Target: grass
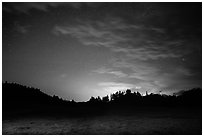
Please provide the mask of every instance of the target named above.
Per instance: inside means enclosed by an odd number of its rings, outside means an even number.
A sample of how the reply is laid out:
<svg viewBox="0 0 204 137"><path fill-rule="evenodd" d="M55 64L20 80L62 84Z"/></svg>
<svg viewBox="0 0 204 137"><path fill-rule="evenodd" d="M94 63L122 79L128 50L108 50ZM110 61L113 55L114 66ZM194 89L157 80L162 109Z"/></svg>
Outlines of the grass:
<svg viewBox="0 0 204 137"><path fill-rule="evenodd" d="M133 134L139 134L154 135L161 134L165 135L174 134L180 135L195 134L202 134L202 118L201 113L197 113L196 111L180 110L176 110L166 109L168 110L159 111L155 110L143 111L143 110L132 113L126 111L126 112L121 111L120 113L112 111L106 113L102 115L90 116L84 116L74 117L55 115L57 116L43 116L39 117L31 116L21 118L11 119L3 119L3 134L53 134L51 135L58 134L70 134L78 135L91 134L113 135L111 134L117 135L124 134L122 135Z"/></svg>

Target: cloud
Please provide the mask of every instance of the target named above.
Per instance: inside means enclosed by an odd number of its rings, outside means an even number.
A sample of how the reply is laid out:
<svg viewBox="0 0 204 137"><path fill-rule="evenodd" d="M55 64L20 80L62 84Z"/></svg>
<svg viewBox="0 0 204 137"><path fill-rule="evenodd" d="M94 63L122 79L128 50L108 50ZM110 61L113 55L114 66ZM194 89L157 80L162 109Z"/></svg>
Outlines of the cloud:
<svg viewBox="0 0 204 137"><path fill-rule="evenodd" d="M102 82L97 84L102 87L104 87L102 88L106 91L110 91L115 92L121 90L134 89L138 89L142 88L139 86L133 85L135 84L125 83L111 82Z"/></svg>
<svg viewBox="0 0 204 137"><path fill-rule="evenodd" d="M95 8L101 5L103 3L97 2L67 2L66 4L74 8L78 9L84 6L86 6L91 8Z"/></svg>
<svg viewBox="0 0 204 137"><path fill-rule="evenodd" d="M100 24L96 23L97 27L93 27L94 24L92 25L88 23L82 24L78 23L78 25L69 25L61 26L57 25L53 30L54 34L60 35L60 34L73 36L74 37L78 39L79 41L85 45L96 46L101 46L113 49L114 49L116 43L127 41L128 38L121 36L113 34L110 30L107 30L110 28L100 27L98 27L100 26L104 24Z"/></svg>
<svg viewBox="0 0 204 137"><path fill-rule="evenodd" d="M82 7L83 6L92 7L90 8L95 8L101 5L99 4L101 3L84 2L20 2L16 3L3 3L3 11L8 12L14 12L16 11L20 13L29 14L30 10L36 10L46 12L50 11L49 7L50 8L56 8L60 6L67 6L67 8L68 8L72 7L70 8L78 9Z"/></svg>
<svg viewBox="0 0 204 137"><path fill-rule="evenodd" d="M48 2L50 3L46 2L20 2L18 3L4 3L3 6L3 11L8 12L16 12L16 11L20 13L29 14L30 10L35 9L33 10L37 10L45 12L49 11L49 8L52 7L57 7L61 5L64 5L64 3L58 2Z"/></svg>
<svg viewBox="0 0 204 137"><path fill-rule="evenodd" d="M192 74L189 69L182 67L183 68L179 67L181 68L177 68L177 73L185 76L193 76L193 72Z"/></svg>
<svg viewBox="0 0 204 137"><path fill-rule="evenodd" d="M78 20L75 24L60 25L56 25L53 29L54 34L60 35L68 35L73 37L79 40L83 45L97 46L109 48L111 51L117 54L122 54L131 59L144 60L154 60L170 58L178 58L186 55L188 50L184 50L184 41L180 39L170 39L166 33L165 29L153 27L137 24L131 24L126 22L120 18L106 18L108 19L94 21L86 20L82 21Z"/></svg>
<svg viewBox="0 0 204 137"><path fill-rule="evenodd" d="M134 90L136 89L140 89L140 91L144 92L146 91L155 92L167 86L166 83L161 83L162 81L160 77L160 76L163 77L163 74L160 69L156 67L149 64L141 63L139 62L135 64L127 61L125 60L116 60L112 61L112 69L103 67L96 70L93 72L96 72L100 74L116 74L111 72L113 72L113 70L126 70L124 74L126 75L123 75L116 80L119 80L124 82L128 82L125 84L121 84L119 81L119 85L117 82L113 83L105 83L99 85L106 86L107 86L106 89L124 89L122 90L129 88ZM121 72L123 71L118 71ZM133 84L128 84L131 83Z"/></svg>
<svg viewBox="0 0 204 137"><path fill-rule="evenodd" d="M150 77L153 77L159 73L160 73L160 69L155 66L148 63L140 62L136 61L138 62L132 62L128 60L122 59L119 59L111 61L113 67L120 69L128 69L129 74L128 77L131 78L136 78L142 80L147 80L145 79L151 80Z"/></svg>
<svg viewBox="0 0 204 137"><path fill-rule="evenodd" d="M28 25L20 25L19 23L15 23L15 30L20 33L24 34L28 33L30 26Z"/></svg>
<svg viewBox="0 0 204 137"><path fill-rule="evenodd" d="M97 85L102 86L119 86L132 87L133 85L132 84L124 83L110 82L102 82Z"/></svg>
<svg viewBox="0 0 204 137"><path fill-rule="evenodd" d="M153 92L161 90L168 90L174 88L174 90L180 88L178 89L182 89L183 85L188 86L193 88L196 84L192 78L193 78L195 74L188 69L187 67L178 65L178 63L176 68L174 63L167 65L169 66L159 67L163 65L159 65L155 63L154 63L139 61L132 61L124 59L113 59L115 60L111 60L110 64L112 64L112 67L118 70L127 70L125 71L129 73L128 74L125 80L122 81L127 81L132 83L136 83L137 85L141 87L140 91L144 91L147 90Z"/></svg>
<svg viewBox="0 0 204 137"><path fill-rule="evenodd" d="M188 40L181 37L176 38L170 36L173 34L169 34L169 30L161 27L155 26L149 26L145 24L140 24L136 22L131 23L126 21L121 18L111 17L107 17L99 20L92 21L88 19L81 20L77 19L73 25L69 23L61 25L56 25L53 29L54 34L61 36L61 35L70 36L76 39L84 45L89 46L103 47L109 49L115 58L115 60L110 61L108 65L93 71L93 72L101 74L108 74L119 77L123 81L127 83L135 83L137 84L126 85L114 83L109 83L101 84L108 89L122 89L130 87L134 87L136 85L140 86L142 90L154 91L172 88L175 87L175 89L187 84L192 86L191 82L188 78L194 75L185 65L179 65L178 61L185 56L187 56L193 52L194 48L192 44L188 44ZM165 63L166 60L169 64Z"/></svg>
<svg viewBox="0 0 204 137"><path fill-rule="evenodd" d="M96 70L92 71L100 74L109 74L114 75L120 78L129 76L121 71L114 71L114 70L102 67L103 68L100 68Z"/></svg>

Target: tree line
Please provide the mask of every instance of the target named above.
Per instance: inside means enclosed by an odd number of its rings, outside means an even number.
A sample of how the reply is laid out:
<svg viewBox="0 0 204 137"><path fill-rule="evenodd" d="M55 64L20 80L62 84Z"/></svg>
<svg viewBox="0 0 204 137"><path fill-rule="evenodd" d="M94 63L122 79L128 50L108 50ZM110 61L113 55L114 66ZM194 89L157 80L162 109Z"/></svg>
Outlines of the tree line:
<svg viewBox="0 0 204 137"><path fill-rule="evenodd" d="M55 95L51 96L46 94L39 89L31 87L25 86L15 83L9 83L5 82L2 86L2 94L3 108L8 109L11 107L15 107L19 106L23 107L40 106L42 107L43 105L52 106L76 106L82 104L91 105L89 106L108 105L115 105L122 106L120 105L133 106L192 106L197 107L202 105L202 92L201 88L195 88L188 90L184 90L179 92L180 94L167 95L165 94L156 94L152 93L148 94L146 91L146 95L142 96L140 92L132 92L129 88L125 91L118 91L114 93L110 94L110 96L107 95L103 97L97 96L99 97L91 97L88 101L84 102L75 102L74 100L68 101L70 100L64 100L61 98Z"/></svg>

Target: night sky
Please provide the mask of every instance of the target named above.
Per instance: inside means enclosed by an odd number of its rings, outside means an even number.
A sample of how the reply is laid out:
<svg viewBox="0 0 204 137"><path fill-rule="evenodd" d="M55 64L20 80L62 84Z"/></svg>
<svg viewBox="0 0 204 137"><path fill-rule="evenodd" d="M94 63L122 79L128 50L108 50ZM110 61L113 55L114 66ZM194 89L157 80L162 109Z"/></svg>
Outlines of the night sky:
<svg viewBox="0 0 204 137"><path fill-rule="evenodd" d="M170 94L182 89L188 89L202 86L202 3L107 3L10 3L2 3L2 27L2 67L3 81L14 82L39 88L44 92L51 95L57 95L65 99L79 101L87 101L92 96L103 96L121 90L131 89L142 93L149 92Z"/></svg>

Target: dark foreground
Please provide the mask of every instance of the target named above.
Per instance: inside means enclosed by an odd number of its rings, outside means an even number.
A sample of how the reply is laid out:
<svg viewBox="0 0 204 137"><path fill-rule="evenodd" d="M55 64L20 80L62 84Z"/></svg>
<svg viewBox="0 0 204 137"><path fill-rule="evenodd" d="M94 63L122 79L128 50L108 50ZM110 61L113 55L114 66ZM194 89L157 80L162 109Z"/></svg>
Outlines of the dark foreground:
<svg viewBox="0 0 204 137"><path fill-rule="evenodd" d="M2 94L2 109L3 129L2 127L3 134L46 134L59 135L57 134L78 135L90 134L99 135L108 135L112 134L117 135L121 134L125 135L130 134L136 135L140 134L151 135L156 135L161 134L166 135L170 135L174 134L179 135L188 135L193 134L198 135L202 134L202 91L200 88L196 88L185 91L184 90L179 92L175 95L153 94L153 93L143 96L138 92L132 92L128 89L124 92L119 91L110 95L110 100L108 96L106 96L101 99L100 97L95 98L91 97L89 101L85 102L79 102L63 100L57 96L51 96L46 94L38 89L13 83L3 83Z"/></svg>
<svg viewBox="0 0 204 137"><path fill-rule="evenodd" d="M61 114L63 113L53 114L27 115L23 115L16 117L9 117L3 118L3 134L49 134L54 135L58 134L75 135L85 135L89 134L102 135L125 135L130 134L139 135L156 135L160 134L165 135L187 135L191 134L200 135L202 134L202 118L201 109L190 108L136 108L138 109L108 110L102 114L97 114L91 115L87 114L77 115Z"/></svg>

